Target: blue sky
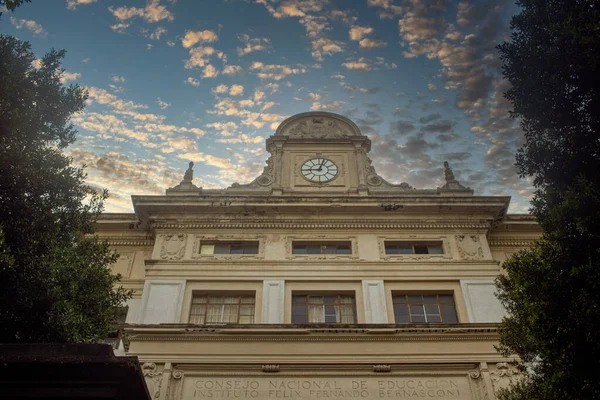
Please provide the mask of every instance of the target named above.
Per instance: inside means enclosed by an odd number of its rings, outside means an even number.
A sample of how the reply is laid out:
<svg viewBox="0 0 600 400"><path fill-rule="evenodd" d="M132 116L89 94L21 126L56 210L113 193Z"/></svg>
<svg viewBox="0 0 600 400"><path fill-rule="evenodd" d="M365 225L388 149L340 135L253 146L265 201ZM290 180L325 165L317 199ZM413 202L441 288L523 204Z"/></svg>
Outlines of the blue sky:
<svg viewBox="0 0 600 400"><path fill-rule="evenodd" d="M90 93L87 109L73 118L80 137L68 150L77 164L86 164L89 184L110 189L111 197L106 203L107 212L131 212L130 194L159 194L180 182L189 160L196 162L194 183L205 188L223 188L234 182L247 183L260 174L267 156L263 142L287 116L312 110L332 111L351 118L373 142L371 156L378 173L391 182L407 182L418 189L443 186L443 161L448 160L458 180L479 195L512 195L511 212L526 212L532 188L529 182L517 176L513 157L523 138L517 121L508 118L510 106L502 96L509 84L501 79L500 64L495 46L508 38L510 16L519 11L511 0L160 0L35 0L0 18L0 32L29 41L39 57L51 48L66 49L64 83L84 85Z"/></svg>

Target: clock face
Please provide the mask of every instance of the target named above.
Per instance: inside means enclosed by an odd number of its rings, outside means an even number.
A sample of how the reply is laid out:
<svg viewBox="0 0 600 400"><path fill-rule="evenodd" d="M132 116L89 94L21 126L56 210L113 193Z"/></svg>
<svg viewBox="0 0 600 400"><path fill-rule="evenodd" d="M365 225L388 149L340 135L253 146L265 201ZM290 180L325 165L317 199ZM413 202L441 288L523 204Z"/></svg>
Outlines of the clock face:
<svg viewBox="0 0 600 400"><path fill-rule="evenodd" d="M301 172L304 178L312 182L326 182L330 181L336 177L338 172L337 166L330 160L322 158L316 158L304 162L301 168Z"/></svg>

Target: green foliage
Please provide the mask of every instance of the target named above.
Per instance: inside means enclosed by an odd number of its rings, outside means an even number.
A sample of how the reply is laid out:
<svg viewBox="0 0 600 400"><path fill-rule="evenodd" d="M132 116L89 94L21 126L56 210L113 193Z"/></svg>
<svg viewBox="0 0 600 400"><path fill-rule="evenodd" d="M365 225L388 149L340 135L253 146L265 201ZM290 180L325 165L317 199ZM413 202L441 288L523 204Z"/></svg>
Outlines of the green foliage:
<svg viewBox="0 0 600 400"><path fill-rule="evenodd" d="M74 141L76 132L69 121L71 116L84 108L87 93L77 85L66 87L60 81L62 71L60 61L66 52L52 50L42 59L38 70L31 64L35 60L28 43L0 34L0 226L2 230L0 237L0 342L95 342L105 335L116 315L118 306L131 295L123 289L112 290L120 277L111 275L109 266L116 258L107 245L93 236L95 219L101 211L106 191L98 192L84 183L85 175L83 169L72 166L72 159L63 154L63 150Z"/></svg>
<svg viewBox="0 0 600 400"><path fill-rule="evenodd" d="M503 264L506 274L497 279L499 298L510 313L502 324L499 349L506 357L516 353L521 360L526 379L501 396L506 400L529 399L600 399L600 387L596 384L600 365L600 318L600 199L600 79L600 1L568 0L555 1L523 0L518 2L523 11L511 20L512 37L510 41L499 46L505 76L513 86L505 95L513 106L513 116L520 118L526 141L517 154L517 167L521 175L532 177L536 189L531 209L544 231L542 239L530 250L518 252Z"/></svg>
<svg viewBox="0 0 600 400"><path fill-rule="evenodd" d="M6 7L7 10L14 12L15 9L25 2L31 2L31 0L0 0L0 7L2 6ZM0 17L2 15L1 11L0 13Z"/></svg>

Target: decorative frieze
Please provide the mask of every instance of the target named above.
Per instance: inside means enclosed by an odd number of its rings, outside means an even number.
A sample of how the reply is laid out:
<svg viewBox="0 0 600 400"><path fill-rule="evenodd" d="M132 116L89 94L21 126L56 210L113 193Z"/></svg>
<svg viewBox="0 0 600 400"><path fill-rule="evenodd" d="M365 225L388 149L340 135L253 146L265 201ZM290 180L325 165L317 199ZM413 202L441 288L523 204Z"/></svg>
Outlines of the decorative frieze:
<svg viewBox="0 0 600 400"><path fill-rule="evenodd" d="M192 222L155 222L150 225L154 229L247 229L308 229L313 230L317 229L340 230L357 229L355 230L367 229L371 230L376 229L388 230L409 229L437 229L486 230L491 226L486 223L451 223L439 222L433 223L421 221L401 221L377 220L365 220L357 222L356 220L330 220L306 221L300 220L258 221L247 220L241 221L224 222L220 221Z"/></svg>

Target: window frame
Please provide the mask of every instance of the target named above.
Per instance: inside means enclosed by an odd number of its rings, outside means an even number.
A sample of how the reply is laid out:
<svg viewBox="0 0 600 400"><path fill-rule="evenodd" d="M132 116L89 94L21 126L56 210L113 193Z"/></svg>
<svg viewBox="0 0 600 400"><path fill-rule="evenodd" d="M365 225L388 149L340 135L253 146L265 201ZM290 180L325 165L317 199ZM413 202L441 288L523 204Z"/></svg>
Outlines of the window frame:
<svg viewBox="0 0 600 400"><path fill-rule="evenodd" d="M286 249L287 259L307 260L310 259L341 259L345 260L350 259L358 259L358 253L357 236L327 236L321 235L317 236L305 235L300 236L288 236L286 239ZM321 244L325 245L330 244L344 244L350 246L350 252L346 254L327 253L311 254L302 254L294 253L294 245L311 244L317 245Z"/></svg>
<svg viewBox="0 0 600 400"><path fill-rule="evenodd" d="M218 325L239 324L243 325L252 324L256 324L257 314L257 294L253 291L213 291L193 290L191 294L187 318L188 323L206 326ZM210 305L221 305L221 322L206 322ZM227 305L238 307L236 322L223 322L224 310ZM204 314L194 314L194 299L199 297L206 297L207 299L206 303L199 303L205 306L204 309ZM227 303L223 302L210 304L210 297L219 297L223 298L230 297L238 297L237 303ZM252 315L243 315L240 313L242 306L252 306ZM192 322L192 317L195 315L204 315L204 323ZM241 316L252 316L252 322L239 322ZM246 303L242 302L242 297L252 297L254 303Z"/></svg>
<svg viewBox="0 0 600 400"><path fill-rule="evenodd" d="M261 235L196 235L193 248L192 259L218 260L235 259L264 259L264 245L265 237ZM252 243L257 245L257 252L253 254L233 254L229 253L221 254L201 254L203 244L204 245L233 244L244 244L247 243Z"/></svg>
<svg viewBox="0 0 600 400"><path fill-rule="evenodd" d="M380 260L389 261L407 260L419 262L429 260L451 260L456 258L454 249L450 244L451 240L448 236L442 235L437 235L426 234L417 236L415 235L394 235L378 236L379 256ZM410 254L390 254L386 253L386 244L402 244L404 243L412 245L414 249L414 245L441 245L442 254L415 254L414 251Z"/></svg>
<svg viewBox="0 0 600 400"><path fill-rule="evenodd" d="M290 312L292 324L310 325L317 324L335 325L346 324L358 324L358 309L357 296L355 291L342 290L340 291L308 291L303 290L299 291L291 291L291 308ZM336 316L338 311L334 309L334 313L327 313L327 307L338 307L349 306L349 305L353 306L352 312L353 322L327 322L327 317L332 315ZM296 314L294 312L295 308L301 308L295 303L295 299L301 297L305 297L307 302L300 304L305 307L306 322L300 322L294 321L294 317ZM323 322L309 322L309 310L311 306L323 306ZM323 297L324 299L323 303L314 303L309 300L314 297ZM332 297L337 296L336 302L330 303L325 302L325 297ZM345 303L341 302L341 297L351 297L353 301L352 303Z"/></svg>
<svg viewBox="0 0 600 400"><path fill-rule="evenodd" d="M345 241L339 241L292 241L292 255L297 256L297 255L312 256L330 255L335 256L352 256L352 241L349 240ZM307 253L295 253L296 246L309 246L320 247L320 253L309 253L307 248ZM335 252L334 253L324 252L327 247L333 248L335 245L336 250L340 247L348 247L348 252L341 253Z"/></svg>
<svg viewBox="0 0 600 400"><path fill-rule="evenodd" d="M442 255L446 254L444 247L443 241L421 240L416 240L412 241L406 240L384 240L384 251L387 256L422 255ZM394 245L399 246L403 244L412 248L412 253L388 253L387 251L388 245L392 246ZM434 246L439 246L441 253L429 253L431 252L423 253L417 252L416 247L419 246L423 246L427 247Z"/></svg>
<svg viewBox="0 0 600 400"><path fill-rule="evenodd" d="M392 313L394 317L394 323L399 325L410 324L425 324L429 325L444 324L455 324L460 322L456 298L454 293L442 290L437 292L427 291L420 291L404 292L392 291ZM407 322L401 322L397 320L396 315L397 313L396 306L400 307L404 306L408 320ZM454 318L450 318L449 314L443 312L443 307L451 307ZM427 306L437 306L438 313L427 312ZM436 296L436 302L429 302L425 301L425 297L432 297ZM441 321L428 321L427 319L435 316L439 316ZM423 314L412 311L413 307L421 307ZM414 321L413 319L418 316L423 316L424 321ZM421 301L409 298L418 296L421 297ZM442 296L451 298L451 303L441 297ZM403 297L403 302L395 300ZM452 321L447 322L447 318Z"/></svg>

